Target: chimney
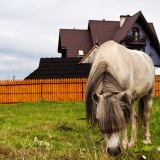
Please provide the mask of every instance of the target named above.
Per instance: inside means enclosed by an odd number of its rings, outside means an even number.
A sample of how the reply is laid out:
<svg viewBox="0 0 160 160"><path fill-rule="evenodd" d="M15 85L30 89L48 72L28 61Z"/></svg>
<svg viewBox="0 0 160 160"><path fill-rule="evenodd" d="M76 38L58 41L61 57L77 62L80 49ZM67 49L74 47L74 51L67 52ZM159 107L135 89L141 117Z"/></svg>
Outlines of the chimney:
<svg viewBox="0 0 160 160"><path fill-rule="evenodd" d="M122 27L122 26L127 19L128 17L129 19L130 15L121 15L120 18L120 27Z"/></svg>

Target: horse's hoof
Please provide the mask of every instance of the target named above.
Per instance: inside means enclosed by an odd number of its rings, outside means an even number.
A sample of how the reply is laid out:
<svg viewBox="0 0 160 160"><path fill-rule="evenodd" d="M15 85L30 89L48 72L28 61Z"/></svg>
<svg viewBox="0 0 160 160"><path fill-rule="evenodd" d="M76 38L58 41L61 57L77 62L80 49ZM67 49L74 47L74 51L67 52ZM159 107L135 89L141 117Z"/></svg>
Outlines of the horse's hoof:
<svg viewBox="0 0 160 160"><path fill-rule="evenodd" d="M143 140L142 142L145 144L152 144L151 140Z"/></svg>
<svg viewBox="0 0 160 160"><path fill-rule="evenodd" d="M130 148L134 147L136 143L134 142L130 142L128 146Z"/></svg>

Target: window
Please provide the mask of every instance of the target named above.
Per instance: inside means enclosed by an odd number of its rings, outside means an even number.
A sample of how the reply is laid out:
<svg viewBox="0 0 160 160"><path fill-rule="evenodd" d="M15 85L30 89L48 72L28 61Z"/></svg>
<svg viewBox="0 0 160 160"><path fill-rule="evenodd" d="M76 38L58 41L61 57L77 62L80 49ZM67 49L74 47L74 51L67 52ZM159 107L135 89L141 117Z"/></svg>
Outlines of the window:
<svg viewBox="0 0 160 160"><path fill-rule="evenodd" d="M139 38L139 28L135 27L132 29L132 31L133 41L136 42L138 42Z"/></svg>
<svg viewBox="0 0 160 160"><path fill-rule="evenodd" d="M84 56L84 54L83 50L78 50L78 54L80 55L77 56L82 57Z"/></svg>

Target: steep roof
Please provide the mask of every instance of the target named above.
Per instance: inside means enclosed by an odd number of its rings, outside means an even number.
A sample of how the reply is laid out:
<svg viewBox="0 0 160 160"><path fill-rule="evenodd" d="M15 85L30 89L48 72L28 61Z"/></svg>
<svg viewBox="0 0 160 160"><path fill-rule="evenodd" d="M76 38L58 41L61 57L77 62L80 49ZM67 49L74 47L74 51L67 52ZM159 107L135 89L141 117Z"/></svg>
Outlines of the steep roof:
<svg viewBox="0 0 160 160"><path fill-rule="evenodd" d="M117 21L109 21L101 20L103 21L95 20L89 20L88 29L89 30L90 30L92 38L92 41L93 45L96 45L97 42L99 45L109 40L113 40L113 37L116 31L118 30L119 26L119 22Z"/></svg>
<svg viewBox="0 0 160 160"><path fill-rule="evenodd" d="M93 44L92 43L91 36L88 30L84 30L70 29L60 29L59 40L58 51L60 54L62 48L63 49L67 49L67 57L78 57L78 50L83 50L85 54L86 53L89 51Z"/></svg>
<svg viewBox="0 0 160 160"><path fill-rule="evenodd" d="M134 25L137 21L142 25L144 30L151 39L152 40L154 39L155 40L159 43L156 33L154 28L153 23L148 23L143 15L141 11L138 12L132 16L128 17L122 26L123 27L119 27L117 30L117 31L114 36L113 39L115 41L118 43L120 43L120 42L128 33L132 29Z"/></svg>
<svg viewBox="0 0 160 160"><path fill-rule="evenodd" d="M78 64L78 62L83 58L41 58L40 60L39 67L33 72L28 76L24 79L40 79L57 78L86 78L88 77L91 65L89 64Z"/></svg>

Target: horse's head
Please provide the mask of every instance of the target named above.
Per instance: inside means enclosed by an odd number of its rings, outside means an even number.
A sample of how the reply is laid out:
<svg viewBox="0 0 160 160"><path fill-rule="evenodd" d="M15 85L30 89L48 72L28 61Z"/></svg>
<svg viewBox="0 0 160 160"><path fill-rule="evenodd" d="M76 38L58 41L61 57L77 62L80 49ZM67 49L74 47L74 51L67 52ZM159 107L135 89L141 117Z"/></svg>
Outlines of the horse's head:
<svg viewBox="0 0 160 160"><path fill-rule="evenodd" d="M105 134L105 138L107 142L107 151L111 154L116 156L117 155L121 152L120 143L120 131L126 128L131 116L131 106L130 101L128 97L127 92L122 92L118 94L106 93L100 95L94 92L92 96L94 101L97 105L96 114L96 118L98 122L101 132Z"/></svg>

